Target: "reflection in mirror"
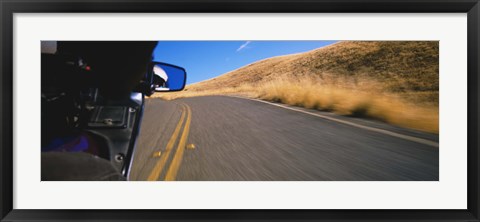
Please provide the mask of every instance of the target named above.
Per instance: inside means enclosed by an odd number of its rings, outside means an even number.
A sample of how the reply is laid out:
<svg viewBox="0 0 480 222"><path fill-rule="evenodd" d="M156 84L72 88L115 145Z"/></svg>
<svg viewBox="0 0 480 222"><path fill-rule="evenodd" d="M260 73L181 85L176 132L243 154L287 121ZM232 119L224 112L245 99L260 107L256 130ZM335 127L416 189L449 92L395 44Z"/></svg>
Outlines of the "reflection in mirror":
<svg viewBox="0 0 480 222"><path fill-rule="evenodd" d="M155 85L155 91L159 92L164 91L178 91L183 89L185 84L186 78L186 73L183 68L167 64L161 63L155 63L153 67L153 82Z"/></svg>
<svg viewBox="0 0 480 222"><path fill-rule="evenodd" d="M154 80L153 80L156 85L156 91L169 91L169 87L167 85L168 80L168 76L165 71L161 68L159 64L156 64L153 69L154 74L153 76Z"/></svg>

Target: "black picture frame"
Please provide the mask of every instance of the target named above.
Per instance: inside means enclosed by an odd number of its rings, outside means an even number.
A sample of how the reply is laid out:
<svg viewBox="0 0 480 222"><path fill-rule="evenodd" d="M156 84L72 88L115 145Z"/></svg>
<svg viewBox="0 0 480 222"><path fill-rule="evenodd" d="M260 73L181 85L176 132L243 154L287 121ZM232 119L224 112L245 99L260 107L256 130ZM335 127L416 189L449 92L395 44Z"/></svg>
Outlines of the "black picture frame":
<svg viewBox="0 0 480 222"><path fill-rule="evenodd" d="M479 24L480 5L478 0L338 0L334 1L330 0L231 0L227 1L215 0L93 0L86 1L48 0L0 0L1 20L1 73L0 77L1 95L1 125L0 132L1 149L0 180L1 188L0 215L1 221L111 221L211 221L215 220L254 221L294 221L307 220L364 221L381 220L404 221L479 221L479 139L478 134L479 120L478 116L479 106L479 48ZM282 12L311 13L467 13L468 27L468 187L468 209L464 210L25 210L13 209L13 162L12 158L13 144L13 22L13 13L81 13L79 12L100 13L150 13L154 12L215 13L278 13Z"/></svg>

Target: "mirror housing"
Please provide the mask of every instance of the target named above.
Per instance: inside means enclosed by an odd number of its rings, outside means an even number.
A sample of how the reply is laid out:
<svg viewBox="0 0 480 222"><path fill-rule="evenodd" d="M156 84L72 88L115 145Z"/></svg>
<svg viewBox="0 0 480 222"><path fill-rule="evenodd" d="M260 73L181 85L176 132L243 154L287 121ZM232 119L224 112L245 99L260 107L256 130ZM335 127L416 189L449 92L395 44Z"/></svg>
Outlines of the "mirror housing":
<svg viewBox="0 0 480 222"><path fill-rule="evenodd" d="M151 85L152 89L156 92L168 92L179 91L183 90L186 84L186 71L184 68L177 66L165 63L157 62L151 62L149 69L149 76L151 76Z"/></svg>

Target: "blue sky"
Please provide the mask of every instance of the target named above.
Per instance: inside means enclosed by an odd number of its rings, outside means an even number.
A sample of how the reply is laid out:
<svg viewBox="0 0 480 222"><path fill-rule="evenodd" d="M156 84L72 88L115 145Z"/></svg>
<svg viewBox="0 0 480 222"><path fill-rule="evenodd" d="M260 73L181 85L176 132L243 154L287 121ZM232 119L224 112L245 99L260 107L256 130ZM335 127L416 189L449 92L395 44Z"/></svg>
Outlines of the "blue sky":
<svg viewBox="0 0 480 222"><path fill-rule="evenodd" d="M187 84L195 83L201 81L215 77L262 59L282 55L309 51L321 47L335 43L337 41L160 41L154 51L154 61L158 61L172 64L183 67L187 70Z"/></svg>

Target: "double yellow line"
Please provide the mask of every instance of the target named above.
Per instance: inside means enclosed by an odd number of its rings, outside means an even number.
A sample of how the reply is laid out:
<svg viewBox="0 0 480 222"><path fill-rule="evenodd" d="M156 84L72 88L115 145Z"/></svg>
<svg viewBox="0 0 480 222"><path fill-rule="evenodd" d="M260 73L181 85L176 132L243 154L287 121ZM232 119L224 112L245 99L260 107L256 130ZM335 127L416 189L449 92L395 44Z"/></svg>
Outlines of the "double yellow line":
<svg viewBox="0 0 480 222"><path fill-rule="evenodd" d="M174 132L168 142L165 150L160 157L160 158L151 172L147 180L151 181L155 181L159 180L162 172L163 172L169 157L173 150L175 143L183 125L184 125L183 131L179 140L175 154L167 170L165 175L164 180L169 181L175 180L177 173L182 161L183 155L187 141L190 129L191 117L191 108L185 104L181 104L182 114L180 120L176 126ZM186 116L186 122L184 120Z"/></svg>

